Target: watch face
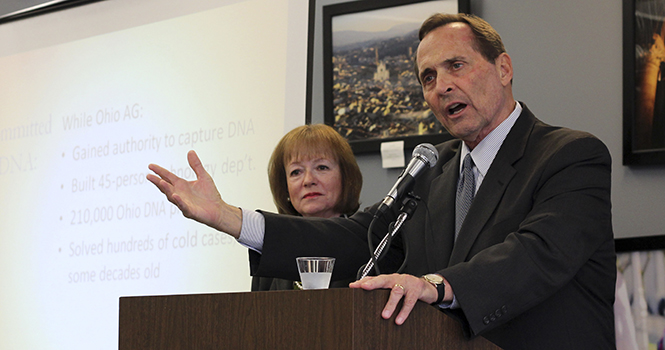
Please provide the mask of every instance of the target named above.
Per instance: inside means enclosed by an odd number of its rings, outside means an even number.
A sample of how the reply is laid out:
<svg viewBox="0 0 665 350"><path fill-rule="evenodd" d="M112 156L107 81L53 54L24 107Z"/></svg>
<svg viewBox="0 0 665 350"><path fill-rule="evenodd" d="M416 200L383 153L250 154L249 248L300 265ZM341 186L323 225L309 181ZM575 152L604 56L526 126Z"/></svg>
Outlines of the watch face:
<svg viewBox="0 0 665 350"><path fill-rule="evenodd" d="M430 282L435 284L439 284L443 283L443 277L437 274L428 274L423 277Z"/></svg>

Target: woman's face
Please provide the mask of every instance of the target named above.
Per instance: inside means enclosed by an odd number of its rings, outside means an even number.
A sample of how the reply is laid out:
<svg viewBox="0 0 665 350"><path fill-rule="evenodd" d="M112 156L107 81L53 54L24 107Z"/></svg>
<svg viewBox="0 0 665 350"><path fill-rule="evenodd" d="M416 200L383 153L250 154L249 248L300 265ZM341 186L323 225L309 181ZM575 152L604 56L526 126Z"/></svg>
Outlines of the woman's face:
<svg viewBox="0 0 665 350"><path fill-rule="evenodd" d="M285 169L290 200L295 209L304 217L316 217L329 218L342 215L333 209L340 199L342 191L342 177L339 165L336 161L326 156L317 156L317 157L302 159L293 159L286 164Z"/></svg>

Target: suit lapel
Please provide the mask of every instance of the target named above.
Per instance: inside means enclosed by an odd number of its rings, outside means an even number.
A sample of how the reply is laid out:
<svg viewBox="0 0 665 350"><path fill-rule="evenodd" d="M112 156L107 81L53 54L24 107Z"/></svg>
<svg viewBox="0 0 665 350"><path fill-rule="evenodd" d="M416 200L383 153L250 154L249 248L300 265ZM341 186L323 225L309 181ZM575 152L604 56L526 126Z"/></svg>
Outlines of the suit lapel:
<svg viewBox="0 0 665 350"><path fill-rule="evenodd" d="M528 139L536 119L523 103L523 110L498 152L487 173L474 199L450 256L449 265L453 265L465 261L474 243L489 219L495 211L508 185L516 173L513 164L523 156Z"/></svg>
<svg viewBox="0 0 665 350"><path fill-rule="evenodd" d="M458 172L460 159L459 151L455 156L450 159L442 165L442 173L432 180L427 202L429 210L427 218L426 235L428 265L431 271L437 271L447 267L453 247L454 237L454 206L452 209L445 203L455 203L456 184L459 176Z"/></svg>

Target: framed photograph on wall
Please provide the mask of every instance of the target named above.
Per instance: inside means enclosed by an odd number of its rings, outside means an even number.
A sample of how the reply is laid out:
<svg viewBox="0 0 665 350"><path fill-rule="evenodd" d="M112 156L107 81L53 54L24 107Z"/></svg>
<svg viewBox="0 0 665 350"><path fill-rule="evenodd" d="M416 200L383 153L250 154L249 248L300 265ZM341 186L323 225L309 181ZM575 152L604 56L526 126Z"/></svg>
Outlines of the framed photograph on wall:
<svg viewBox="0 0 665 350"><path fill-rule="evenodd" d="M374 152L379 151L382 142L403 140L405 148L409 149L424 141L435 144L452 138L427 107L414 71L413 60L419 42L418 31L423 21L432 14L440 12L447 13L470 13L470 0L449 0L433 1L385 0L380 2L366 1L347 2L323 7L324 110L324 122L333 127L349 141L355 153Z"/></svg>
<svg viewBox="0 0 665 350"><path fill-rule="evenodd" d="M615 240L615 247L617 254L617 283L615 305L615 319L623 324L617 324L617 348L630 348L625 346L632 344L637 345L637 349L656 349L659 343L662 345L665 328L665 236L650 236L648 237L624 238Z"/></svg>
<svg viewBox="0 0 665 350"><path fill-rule="evenodd" d="M56 11L64 10L70 8L104 0L34 0L32 1L12 1L6 2L2 8L3 12L0 12L0 24L23 19Z"/></svg>
<svg viewBox="0 0 665 350"><path fill-rule="evenodd" d="M623 9L624 89L623 134L623 165L665 164L665 9L665 1L637 0L623 0Z"/></svg>

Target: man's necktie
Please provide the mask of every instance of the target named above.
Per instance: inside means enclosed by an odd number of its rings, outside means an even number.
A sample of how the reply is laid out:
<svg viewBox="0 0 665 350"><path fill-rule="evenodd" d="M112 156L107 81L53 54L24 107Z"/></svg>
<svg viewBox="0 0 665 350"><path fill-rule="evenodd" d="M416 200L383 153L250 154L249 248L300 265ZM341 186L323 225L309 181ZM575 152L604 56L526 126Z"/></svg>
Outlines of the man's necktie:
<svg viewBox="0 0 665 350"><path fill-rule="evenodd" d="M461 181L459 181L456 196L456 206L455 229L455 241L456 241L458 234L473 200L475 192L475 177L472 169L474 164L470 154L467 154L463 162L462 177Z"/></svg>

